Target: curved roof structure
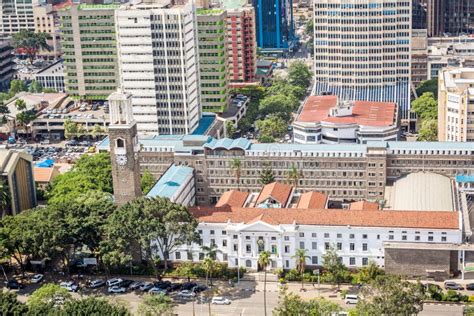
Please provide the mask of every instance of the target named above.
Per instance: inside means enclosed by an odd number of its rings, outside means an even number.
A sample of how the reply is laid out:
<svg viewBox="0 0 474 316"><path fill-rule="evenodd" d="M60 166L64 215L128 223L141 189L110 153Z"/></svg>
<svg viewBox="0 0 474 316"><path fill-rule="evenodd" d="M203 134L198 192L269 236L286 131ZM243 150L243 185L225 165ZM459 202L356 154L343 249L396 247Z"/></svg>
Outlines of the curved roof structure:
<svg viewBox="0 0 474 316"><path fill-rule="evenodd" d="M227 138L224 138L220 139L213 139L209 142L205 144L204 145L205 148L213 150L220 148L228 150L234 149L238 149L245 150L249 148L251 143L248 139L244 138L231 139Z"/></svg>

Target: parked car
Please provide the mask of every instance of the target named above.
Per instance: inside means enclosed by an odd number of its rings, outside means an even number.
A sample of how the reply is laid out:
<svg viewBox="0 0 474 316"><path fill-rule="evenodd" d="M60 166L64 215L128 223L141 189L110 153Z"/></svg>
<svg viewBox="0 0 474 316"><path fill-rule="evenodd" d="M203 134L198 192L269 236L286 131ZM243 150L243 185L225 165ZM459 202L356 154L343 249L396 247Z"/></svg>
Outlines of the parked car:
<svg viewBox="0 0 474 316"><path fill-rule="evenodd" d="M141 281L137 281L133 282L131 285L130 283L129 289L134 290L138 289L145 283Z"/></svg>
<svg viewBox="0 0 474 316"><path fill-rule="evenodd" d="M466 285L466 290L472 290L470 291L474 290L474 283L470 283Z"/></svg>
<svg viewBox="0 0 474 316"><path fill-rule="evenodd" d="M126 292L126 288L119 286L112 286L108 288L108 293L116 294L119 293L124 293Z"/></svg>
<svg viewBox="0 0 474 316"><path fill-rule="evenodd" d="M169 289L167 289L171 292L177 291L181 290L182 286L182 284L180 283L173 283Z"/></svg>
<svg viewBox="0 0 474 316"><path fill-rule="evenodd" d="M192 290L193 292L198 293L202 292L208 289L209 288L205 285L199 285L195 286Z"/></svg>
<svg viewBox="0 0 474 316"><path fill-rule="evenodd" d="M446 290L464 290L464 287L461 285L455 282L452 282L448 281L444 283L444 286Z"/></svg>
<svg viewBox="0 0 474 316"><path fill-rule="evenodd" d="M187 283L183 283L182 288L182 290L192 290L196 285L197 287L197 283L193 282L185 282Z"/></svg>
<svg viewBox="0 0 474 316"><path fill-rule="evenodd" d="M19 283L16 279L11 279L6 283L6 287L9 289L15 290L22 289L24 287L23 284Z"/></svg>
<svg viewBox="0 0 474 316"><path fill-rule="evenodd" d="M156 287L152 287L148 292L150 294L159 294L164 293L162 294L167 294L167 291L166 290L155 286Z"/></svg>
<svg viewBox="0 0 474 316"><path fill-rule="evenodd" d="M118 285L123 281L121 278L115 278L111 279L108 279L106 283L108 287L110 287Z"/></svg>
<svg viewBox="0 0 474 316"><path fill-rule="evenodd" d="M195 296L195 293L189 290L183 290L179 292L179 296L183 298L191 298Z"/></svg>
<svg viewBox="0 0 474 316"><path fill-rule="evenodd" d="M40 283L43 279L44 278L43 274L35 274L31 279L31 283Z"/></svg>
<svg viewBox="0 0 474 316"><path fill-rule="evenodd" d="M103 286L107 283L105 281L100 279L96 279L96 280L91 281L89 285L90 288L98 288Z"/></svg>
<svg viewBox="0 0 474 316"><path fill-rule="evenodd" d="M132 283L134 283L134 281L132 280L123 280L120 284L120 286L125 288L129 288Z"/></svg>
<svg viewBox="0 0 474 316"><path fill-rule="evenodd" d="M67 142L66 141L66 146L72 146L74 147L78 145L78 144L77 140L71 140Z"/></svg>
<svg viewBox="0 0 474 316"><path fill-rule="evenodd" d="M148 291L149 290L154 287L153 283L147 282L146 282L141 285L143 286L140 286L140 290L144 292Z"/></svg>
<svg viewBox="0 0 474 316"><path fill-rule="evenodd" d="M65 288L67 291L72 292L77 292L78 288L79 288L77 284L76 283L72 281L67 281L69 282L64 282L60 283L60 287Z"/></svg>
<svg viewBox="0 0 474 316"><path fill-rule="evenodd" d="M345 296L345 300L344 300L346 304L357 304L358 302L358 297L357 295L349 294Z"/></svg>
<svg viewBox="0 0 474 316"><path fill-rule="evenodd" d="M154 286L162 289L166 289L166 290L170 288L171 288L172 284L170 281L161 281L154 283Z"/></svg>
<svg viewBox="0 0 474 316"><path fill-rule="evenodd" d="M223 297L217 296L219 297L213 297L211 303L217 305L227 305L231 304L231 302L230 300Z"/></svg>

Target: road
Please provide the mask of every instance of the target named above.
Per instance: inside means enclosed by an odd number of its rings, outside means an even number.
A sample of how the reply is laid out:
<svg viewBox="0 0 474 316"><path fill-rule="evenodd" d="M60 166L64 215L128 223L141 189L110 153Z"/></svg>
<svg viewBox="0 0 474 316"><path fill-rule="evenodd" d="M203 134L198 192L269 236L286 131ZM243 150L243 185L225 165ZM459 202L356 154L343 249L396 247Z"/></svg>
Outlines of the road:
<svg viewBox="0 0 474 316"><path fill-rule="evenodd" d="M463 315L463 307L462 305L450 304L425 304L423 308L423 311L418 314L420 316L452 316Z"/></svg>

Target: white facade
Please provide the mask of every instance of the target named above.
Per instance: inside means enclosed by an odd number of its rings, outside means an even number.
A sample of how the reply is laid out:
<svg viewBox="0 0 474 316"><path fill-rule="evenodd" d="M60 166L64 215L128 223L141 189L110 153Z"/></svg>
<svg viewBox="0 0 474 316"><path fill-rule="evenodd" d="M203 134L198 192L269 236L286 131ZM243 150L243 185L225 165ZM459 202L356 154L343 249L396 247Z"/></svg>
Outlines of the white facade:
<svg viewBox="0 0 474 316"><path fill-rule="evenodd" d="M140 4L136 6L125 5L116 11L116 19L118 55L118 62L120 74L120 85L123 90L131 93L133 97L133 113L136 121L139 134L191 134L198 125L200 116L199 97L199 80L197 64L198 55L196 45L196 19L194 9L192 5L166 7L162 5L145 5Z"/></svg>
<svg viewBox="0 0 474 316"><path fill-rule="evenodd" d="M328 92L338 95L342 100L362 100L396 102L406 118L410 104L410 79L411 67L410 63L411 19L411 1L389 0L319 0L314 2L314 49L315 89L316 94Z"/></svg>
<svg viewBox="0 0 474 316"><path fill-rule="evenodd" d="M248 224L238 223L200 223L198 229L202 240L202 244L207 246L214 244L218 247L217 260L228 263L229 267L241 266L253 270L257 269L259 251L267 250L272 253L272 269L277 268L292 269L296 267L294 255L297 248L307 249L307 265L322 265L326 249L331 246L335 247L344 264L350 268L360 267L367 265L369 261L375 261L379 266L384 267L384 242L435 243L442 243L449 244L462 242L462 235L460 230L450 229L427 229L376 227L326 226L286 224L271 225L261 221ZM200 245L196 244L192 246L183 246L171 255L171 260L180 261L198 261L204 258ZM188 252L193 254L191 258Z"/></svg>
<svg viewBox="0 0 474 316"><path fill-rule="evenodd" d="M58 61L45 69L35 74L35 80L41 84L43 88L48 88L53 89L58 92L65 92L65 81L64 66L62 61Z"/></svg>
<svg viewBox="0 0 474 316"><path fill-rule="evenodd" d="M14 34L18 32L23 29L34 31L35 29L33 11L33 5L32 0L2 0L0 3L0 34Z"/></svg>

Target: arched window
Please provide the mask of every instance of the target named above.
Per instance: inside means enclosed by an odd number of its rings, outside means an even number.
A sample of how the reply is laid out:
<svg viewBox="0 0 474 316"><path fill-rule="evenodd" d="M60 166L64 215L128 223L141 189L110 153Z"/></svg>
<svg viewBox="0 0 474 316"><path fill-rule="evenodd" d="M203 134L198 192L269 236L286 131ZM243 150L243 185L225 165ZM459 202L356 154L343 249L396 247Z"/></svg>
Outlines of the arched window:
<svg viewBox="0 0 474 316"><path fill-rule="evenodd" d="M124 148L125 146L125 141L123 139L119 138L116 141L116 147L120 148Z"/></svg>
<svg viewBox="0 0 474 316"><path fill-rule="evenodd" d="M249 268L252 267L252 263L251 260L246 260L245 264L247 265L245 266Z"/></svg>

